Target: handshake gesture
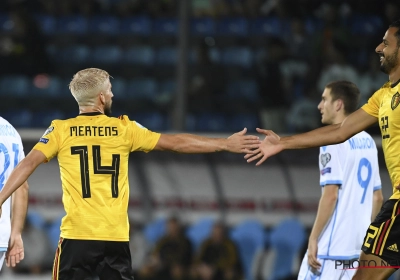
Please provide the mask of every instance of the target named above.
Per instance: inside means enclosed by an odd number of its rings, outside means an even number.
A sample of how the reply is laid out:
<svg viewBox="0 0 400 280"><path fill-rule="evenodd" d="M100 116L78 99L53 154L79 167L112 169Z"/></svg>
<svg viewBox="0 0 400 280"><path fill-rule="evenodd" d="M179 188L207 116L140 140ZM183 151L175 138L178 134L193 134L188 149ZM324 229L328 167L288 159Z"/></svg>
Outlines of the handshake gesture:
<svg viewBox="0 0 400 280"><path fill-rule="evenodd" d="M278 153L282 151L283 149L282 145L280 145L280 137L271 130L266 130L257 128L257 132L265 135L264 140L260 141L259 137L256 136L246 135L247 129L245 129L239 132L234 134L228 138L228 146L226 150L231 152L242 153L246 154L244 158L249 162L257 160L256 166L260 165L269 157Z"/></svg>
<svg viewBox="0 0 400 280"><path fill-rule="evenodd" d="M260 143L259 147L251 151L251 153L247 153L244 158L246 159L248 163L258 160L256 164L256 167L260 165L267 159L271 156L275 155L283 150L283 148L280 144L280 138L277 134L270 130L268 130L257 128L256 130L260 133L265 135L265 136L264 140Z"/></svg>

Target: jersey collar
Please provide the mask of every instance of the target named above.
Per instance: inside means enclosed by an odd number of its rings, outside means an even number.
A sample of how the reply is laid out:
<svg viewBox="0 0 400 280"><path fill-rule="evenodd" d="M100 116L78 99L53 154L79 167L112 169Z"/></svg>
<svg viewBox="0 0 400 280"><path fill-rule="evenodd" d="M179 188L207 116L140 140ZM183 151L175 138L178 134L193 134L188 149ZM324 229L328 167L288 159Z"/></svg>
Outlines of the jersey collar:
<svg viewBox="0 0 400 280"><path fill-rule="evenodd" d="M80 116L90 116L103 115L103 113L99 112L90 112L86 113L82 113L78 115Z"/></svg>
<svg viewBox="0 0 400 280"><path fill-rule="evenodd" d="M393 88L397 86L400 82L400 80L399 80L393 84L391 84L391 88Z"/></svg>

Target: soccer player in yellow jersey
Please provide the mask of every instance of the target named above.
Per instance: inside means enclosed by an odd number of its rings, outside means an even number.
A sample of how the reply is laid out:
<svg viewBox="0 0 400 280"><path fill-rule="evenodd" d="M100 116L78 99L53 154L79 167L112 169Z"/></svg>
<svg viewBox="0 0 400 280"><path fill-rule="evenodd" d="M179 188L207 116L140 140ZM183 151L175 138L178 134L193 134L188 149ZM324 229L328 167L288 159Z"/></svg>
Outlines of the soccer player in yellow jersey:
<svg viewBox="0 0 400 280"><path fill-rule="evenodd" d="M249 154L245 156L248 162L258 160L256 165L260 165L269 157L287 149L300 149L341 143L375 123L379 123L381 129L383 150L387 167L393 187L393 194L383 205L375 220L370 225L365 236L359 261L360 267L367 266L375 269L358 269L353 279L360 280L374 280L387 279L400 265L400 140L400 19L391 24L385 34L381 43L377 46L375 51L380 56L381 70L389 76L389 82L378 90L374 94L364 106L351 114L340 123L327 126L305 133L281 138L272 131L256 129L266 136L256 154Z"/></svg>
<svg viewBox="0 0 400 280"><path fill-rule="evenodd" d="M182 153L206 153L224 151L239 153L250 153L261 144L258 136L245 135L246 129L227 138L210 138L189 134L162 134L150 131L124 115L118 118L110 117L112 99L113 95L109 75L105 70L91 68L80 71L74 75L69 87L79 106L79 113L77 117L65 120L54 120L36 145L10 176L0 195L0 206L30 176L38 165L51 159L56 156L59 162L63 194L62 199L66 213L61 225L61 235L53 267L53 280L78 280L89 279L94 274L105 280L132 279L131 258L128 243L129 226L127 213L129 196L128 167L128 160L130 152L139 151L148 152L152 150L171 151Z"/></svg>

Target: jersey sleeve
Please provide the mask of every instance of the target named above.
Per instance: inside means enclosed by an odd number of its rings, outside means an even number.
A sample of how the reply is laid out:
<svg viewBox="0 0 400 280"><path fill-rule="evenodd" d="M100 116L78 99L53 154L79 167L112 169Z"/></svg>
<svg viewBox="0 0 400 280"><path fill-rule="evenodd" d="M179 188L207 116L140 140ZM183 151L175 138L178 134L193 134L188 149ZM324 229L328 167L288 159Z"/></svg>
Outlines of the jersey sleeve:
<svg viewBox="0 0 400 280"><path fill-rule="evenodd" d="M40 138L38 143L32 148L39 151L41 151L46 157L46 162L50 161L50 160L58 154L59 146L60 142L59 135L59 129L54 121L53 121L49 127L45 132L41 138Z"/></svg>
<svg viewBox="0 0 400 280"><path fill-rule="evenodd" d="M361 107L366 113L377 118L379 117L379 110L383 92L382 90L378 90L371 96L366 104Z"/></svg>
<svg viewBox="0 0 400 280"><path fill-rule="evenodd" d="M20 143L20 147L21 147L18 153L18 162L22 161L25 157L24 147L22 141L22 140L23 139L19 138Z"/></svg>
<svg viewBox="0 0 400 280"><path fill-rule="evenodd" d="M135 151L139 151L148 152L154 149L161 135L162 134L154 132L150 130L149 130L138 123L134 121L131 121L132 139L132 141L131 152Z"/></svg>
<svg viewBox="0 0 400 280"><path fill-rule="evenodd" d="M320 176L320 186L323 187L326 185L334 184L338 185L342 185L343 179L343 171L342 167L340 163L339 154L339 145L331 145L329 146L325 146L320 148L319 160Z"/></svg>

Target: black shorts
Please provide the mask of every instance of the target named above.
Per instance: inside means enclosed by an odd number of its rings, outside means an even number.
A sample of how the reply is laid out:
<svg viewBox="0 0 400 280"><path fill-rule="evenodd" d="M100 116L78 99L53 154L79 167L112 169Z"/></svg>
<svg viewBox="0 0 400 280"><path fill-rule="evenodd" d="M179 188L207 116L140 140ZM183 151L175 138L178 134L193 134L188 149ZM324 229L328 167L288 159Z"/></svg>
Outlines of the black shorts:
<svg viewBox="0 0 400 280"><path fill-rule="evenodd" d="M368 229L363 244L362 249L363 253L376 255L391 265L398 266L400 265L400 200L394 199L390 199L385 202L375 219L370 225Z"/></svg>
<svg viewBox="0 0 400 280"><path fill-rule="evenodd" d="M129 246L129 242L101 241L66 239L60 238L53 266L53 280L90 280L94 279L93 277L98 276L100 280L130 280L134 279L131 263L131 256Z"/></svg>

